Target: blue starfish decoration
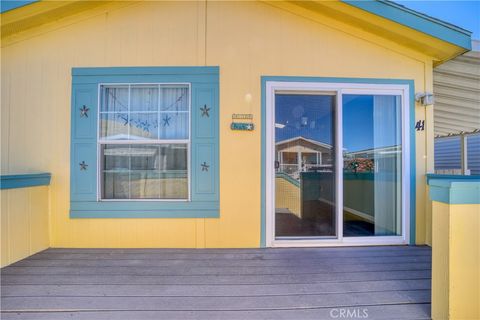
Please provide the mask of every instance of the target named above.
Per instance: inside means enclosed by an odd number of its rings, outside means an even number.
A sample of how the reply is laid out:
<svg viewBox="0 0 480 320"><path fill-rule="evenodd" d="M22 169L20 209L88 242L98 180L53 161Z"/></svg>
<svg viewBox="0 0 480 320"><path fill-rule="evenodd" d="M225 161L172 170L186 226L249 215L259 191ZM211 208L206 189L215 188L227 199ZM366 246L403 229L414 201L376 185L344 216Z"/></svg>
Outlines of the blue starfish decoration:
<svg viewBox="0 0 480 320"><path fill-rule="evenodd" d="M88 165L84 162L86 161L83 161L79 163L80 167L80 170L87 170Z"/></svg>
<svg viewBox="0 0 480 320"><path fill-rule="evenodd" d="M149 132L149 129L150 125L147 120L143 122L140 122L140 124L143 130L147 132Z"/></svg>
<svg viewBox="0 0 480 320"><path fill-rule="evenodd" d="M208 164L204 161L201 165L202 169L202 171L208 171L209 165L206 165Z"/></svg>
<svg viewBox="0 0 480 320"><path fill-rule="evenodd" d="M208 108L205 104L203 108L200 108L200 109L202 113L201 115L202 117L205 116L209 117L209 114L210 108Z"/></svg>
<svg viewBox="0 0 480 320"><path fill-rule="evenodd" d="M165 126L169 126L170 124L171 116L170 118L167 114L162 120L163 120L163 124L164 128Z"/></svg>
<svg viewBox="0 0 480 320"><path fill-rule="evenodd" d="M88 118L88 112L90 109L85 105L83 105L82 108L78 109L80 110L80 117L83 117L84 116Z"/></svg>
<svg viewBox="0 0 480 320"><path fill-rule="evenodd" d="M129 121L128 118L128 116L121 115L117 116L122 120L124 121L124 125L127 125Z"/></svg>

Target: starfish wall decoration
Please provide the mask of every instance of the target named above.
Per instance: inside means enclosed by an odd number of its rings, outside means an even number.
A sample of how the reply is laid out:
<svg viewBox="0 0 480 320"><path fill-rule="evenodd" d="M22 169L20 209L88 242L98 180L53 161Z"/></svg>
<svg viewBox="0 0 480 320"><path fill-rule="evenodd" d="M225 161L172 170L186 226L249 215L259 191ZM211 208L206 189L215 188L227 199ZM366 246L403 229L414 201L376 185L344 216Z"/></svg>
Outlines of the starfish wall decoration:
<svg viewBox="0 0 480 320"><path fill-rule="evenodd" d="M209 167L209 166L205 161L201 164L202 170L203 171L208 171Z"/></svg>
<svg viewBox="0 0 480 320"><path fill-rule="evenodd" d="M201 108L200 109L202 113L201 115L202 117L205 116L209 117L209 114L210 108L208 108L206 104Z"/></svg>
<svg viewBox="0 0 480 320"><path fill-rule="evenodd" d="M84 162L86 161L83 161L79 163L80 167L80 170L87 170L88 165Z"/></svg>
<svg viewBox="0 0 480 320"><path fill-rule="evenodd" d="M89 108L85 105L83 105L82 108L78 109L80 110L80 117L84 117L84 116L88 118L88 111L91 109Z"/></svg>
<svg viewBox="0 0 480 320"><path fill-rule="evenodd" d="M128 116L126 115L118 115L119 118L124 121L124 126L126 126L129 122Z"/></svg>
<svg viewBox="0 0 480 320"><path fill-rule="evenodd" d="M167 116L169 115L164 115L166 116L161 120L163 120L163 124L164 128L165 126L169 126L170 124L171 117Z"/></svg>

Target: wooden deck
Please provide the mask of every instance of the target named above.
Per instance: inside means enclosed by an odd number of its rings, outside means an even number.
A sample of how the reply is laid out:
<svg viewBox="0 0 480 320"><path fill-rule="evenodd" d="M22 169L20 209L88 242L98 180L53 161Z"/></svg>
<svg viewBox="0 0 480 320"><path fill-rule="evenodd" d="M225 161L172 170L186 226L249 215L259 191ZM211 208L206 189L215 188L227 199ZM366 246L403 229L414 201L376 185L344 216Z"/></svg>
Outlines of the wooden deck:
<svg viewBox="0 0 480 320"><path fill-rule="evenodd" d="M390 247L259 249L49 249L16 263L1 270L1 295L2 319L199 319L342 319L339 313L350 314L349 319L430 319L431 251L429 247Z"/></svg>

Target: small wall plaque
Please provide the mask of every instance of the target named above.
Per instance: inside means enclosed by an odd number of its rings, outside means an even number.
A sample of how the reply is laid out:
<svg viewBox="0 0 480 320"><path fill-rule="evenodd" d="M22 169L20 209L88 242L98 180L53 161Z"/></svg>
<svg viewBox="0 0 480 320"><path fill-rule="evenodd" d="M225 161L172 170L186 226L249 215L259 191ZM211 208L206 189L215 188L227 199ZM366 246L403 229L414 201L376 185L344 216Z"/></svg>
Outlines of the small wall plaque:
<svg viewBox="0 0 480 320"><path fill-rule="evenodd" d="M245 119L252 120L253 118L253 114L232 114L232 120L247 120Z"/></svg>
<svg viewBox="0 0 480 320"><path fill-rule="evenodd" d="M232 130L243 131L253 131L254 129L254 124L252 123L246 123L234 122L231 124L231 128Z"/></svg>

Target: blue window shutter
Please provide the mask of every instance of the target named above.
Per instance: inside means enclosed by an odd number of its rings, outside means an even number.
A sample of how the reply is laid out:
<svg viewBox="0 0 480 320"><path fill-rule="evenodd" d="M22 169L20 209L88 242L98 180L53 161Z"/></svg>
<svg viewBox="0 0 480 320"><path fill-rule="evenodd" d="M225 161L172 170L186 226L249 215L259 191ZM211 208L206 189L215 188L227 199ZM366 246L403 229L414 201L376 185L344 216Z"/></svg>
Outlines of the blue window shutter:
<svg viewBox="0 0 480 320"><path fill-rule="evenodd" d="M218 183L219 162L218 157L218 83L195 84L193 87L192 112L192 166L192 201L218 201L219 196Z"/></svg>
<svg viewBox="0 0 480 320"><path fill-rule="evenodd" d="M96 147L97 127L97 85L91 84L74 84L72 91L71 130L71 164L70 168L71 172L71 201L96 201L97 145Z"/></svg>

